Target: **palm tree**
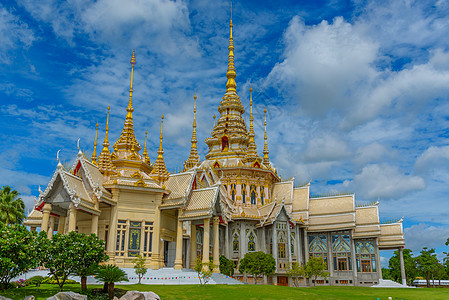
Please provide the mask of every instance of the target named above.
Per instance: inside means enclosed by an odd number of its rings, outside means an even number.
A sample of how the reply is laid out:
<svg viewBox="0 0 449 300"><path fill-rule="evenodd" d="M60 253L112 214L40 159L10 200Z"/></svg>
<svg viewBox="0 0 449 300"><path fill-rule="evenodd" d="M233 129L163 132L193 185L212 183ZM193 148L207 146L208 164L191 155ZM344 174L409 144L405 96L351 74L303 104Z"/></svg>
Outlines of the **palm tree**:
<svg viewBox="0 0 449 300"><path fill-rule="evenodd" d="M23 200L19 198L19 194L16 190L12 190L10 186L3 186L0 190L0 223L9 224L21 224L26 215L24 211L25 207Z"/></svg>
<svg viewBox="0 0 449 300"><path fill-rule="evenodd" d="M96 279L108 285L108 289L109 299L113 299L114 295L114 282L128 281L128 278L126 273L118 267L115 265L107 264L109 265L104 265L99 268Z"/></svg>

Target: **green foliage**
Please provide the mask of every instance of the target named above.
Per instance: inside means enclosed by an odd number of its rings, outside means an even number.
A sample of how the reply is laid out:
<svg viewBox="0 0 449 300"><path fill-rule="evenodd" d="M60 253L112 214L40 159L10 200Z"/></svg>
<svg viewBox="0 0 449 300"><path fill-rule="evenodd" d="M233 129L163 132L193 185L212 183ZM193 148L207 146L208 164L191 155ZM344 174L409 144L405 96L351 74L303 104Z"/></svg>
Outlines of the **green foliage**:
<svg viewBox="0 0 449 300"><path fill-rule="evenodd" d="M114 265L109 264L107 265L102 265L98 270L97 276L97 280L101 281L102 282L107 283L108 287L108 289L109 299L113 299L114 295L114 286L115 282L128 281L128 278L126 273L118 267Z"/></svg>
<svg viewBox="0 0 449 300"><path fill-rule="evenodd" d="M228 276L233 276L234 274L234 263L233 261L228 259L223 255L221 255L219 259L220 265L219 264L220 273L221 273Z"/></svg>
<svg viewBox="0 0 449 300"><path fill-rule="evenodd" d="M304 270L304 276L309 279L312 278L314 282L314 288L315 286L317 277L321 277L326 278L330 275L329 272L325 271L327 269L327 265L322 257L310 257L306 264L305 264L303 268Z"/></svg>
<svg viewBox="0 0 449 300"><path fill-rule="evenodd" d="M420 251L421 254L417 257L416 258L417 267L420 272L426 277L427 283L427 287L430 287L430 276L436 272L438 263L438 260L436 256L435 249L429 249L425 246L421 252Z"/></svg>
<svg viewBox="0 0 449 300"><path fill-rule="evenodd" d="M407 283L410 285L418 274L418 270L417 268L416 261L413 257L412 250L408 249L402 249L403 253L404 265L406 275ZM399 283L402 283L400 265L399 250L396 250L392 256L389 261L389 274L391 279ZM383 272L382 274L384 279L389 279L384 276Z"/></svg>
<svg viewBox="0 0 449 300"><path fill-rule="evenodd" d="M213 272L213 269L217 267L217 266L212 263L211 261L203 263L200 257L197 257L195 264L194 271L196 271L198 275L198 278L201 286L205 286L210 279L211 276Z"/></svg>
<svg viewBox="0 0 449 300"><path fill-rule="evenodd" d="M244 273L250 274L254 276L254 283L257 284L257 277L261 277L263 275L269 276L275 272L276 266L276 262L272 255L265 253L261 251L252 252L245 254L244 258L240 261L239 268L239 272L243 274Z"/></svg>
<svg viewBox="0 0 449 300"><path fill-rule="evenodd" d="M40 248L41 244L47 239L45 233L29 232L23 225L6 225L0 224L0 289L4 289L7 288L11 279L24 273L28 269L37 267L39 263Z"/></svg>
<svg viewBox="0 0 449 300"><path fill-rule="evenodd" d="M27 281L29 285L33 285L37 287L39 287L43 281L44 279L44 277L42 276L34 276L30 278Z"/></svg>
<svg viewBox="0 0 449 300"><path fill-rule="evenodd" d="M139 285L141 282L141 278L146 274L147 270L147 269L145 266L145 259L140 255L138 255L136 259L133 260L135 272L138 276L139 280Z"/></svg>
<svg viewBox="0 0 449 300"><path fill-rule="evenodd" d="M42 284L55 284L59 285L59 281L53 276L48 276L44 278L43 279L41 283ZM79 282L70 279L66 279L65 283L63 284L79 284Z"/></svg>
<svg viewBox="0 0 449 300"><path fill-rule="evenodd" d="M21 224L25 217L25 213L24 211L25 207L24 203L20 197L19 199L19 194L16 190L12 190L10 186L3 186L0 190L0 223L7 224Z"/></svg>
<svg viewBox="0 0 449 300"><path fill-rule="evenodd" d="M383 268L381 269L382 273L382 278L388 280L394 280L391 276L391 270L388 268Z"/></svg>
<svg viewBox="0 0 449 300"><path fill-rule="evenodd" d="M299 264L300 263L294 262L290 264L289 263L286 274L293 279L293 282L296 287L298 286L298 282L297 282L300 277L304 277L304 267Z"/></svg>

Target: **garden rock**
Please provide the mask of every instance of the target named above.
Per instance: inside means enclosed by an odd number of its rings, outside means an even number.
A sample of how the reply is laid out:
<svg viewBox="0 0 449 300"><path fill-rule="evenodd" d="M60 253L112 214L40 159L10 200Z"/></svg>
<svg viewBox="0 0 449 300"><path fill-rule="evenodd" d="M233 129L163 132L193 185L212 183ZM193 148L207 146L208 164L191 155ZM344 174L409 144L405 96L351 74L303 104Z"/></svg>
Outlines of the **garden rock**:
<svg viewBox="0 0 449 300"><path fill-rule="evenodd" d="M0 295L0 300L11 300L13 299L7 298L5 297Z"/></svg>
<svg viewBox="0 0 449 300"><path fill-rule="evenodd" d="M120 300L160 300L160 298L156 293L152 292L146 292L132 291L128 291L125 295L120 298Z"/></svg>
<svg viewBox="0 0 449 300"><path fill-rule="evenodd" d="M87 300L87 296L85 295L83 295L69 291L70 292L60 292L53 296L54 297L47 298L47 300Z"/></svg>
<svg viewBox="0 0 449 300"><path fill-rule="evenodd" d="M31 295L32 296L27 296L22 300L35 300L35 297Z"/></svg>

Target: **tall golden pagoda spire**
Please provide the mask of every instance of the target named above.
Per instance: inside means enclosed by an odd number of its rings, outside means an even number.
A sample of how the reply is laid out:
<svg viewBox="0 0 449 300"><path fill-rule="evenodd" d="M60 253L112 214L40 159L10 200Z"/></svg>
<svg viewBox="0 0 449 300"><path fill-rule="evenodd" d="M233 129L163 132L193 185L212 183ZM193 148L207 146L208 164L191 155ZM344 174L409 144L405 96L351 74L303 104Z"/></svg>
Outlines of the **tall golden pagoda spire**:
<svg viewBox="0 0 449 300"><path fill-rule="evenodd" d="M97 143L98 129L99 125L97 121L96 127L96 131L94 145L94 149L92 154L91 161L93 164L97 164L97 155L96 151Z"/></svg>
<svg viewBox="0 0 449 300"><path fill-rule="evenodd" d="M226 88L227 88L226 93L236 93L236 81L235 83L236 74L234 62L234 53L233 32L232 30L233 26L232 21L232 17L231 15L230 26L230 34L228 50L229 51L228 58L228 67L226 75L227 79ZM231 10L232 12L232 7Z"/></svg>
<svg viewBox="0 0 449 300"><path fill-rule="evenodd" d="M250 128L248 136L249 137L248 148L246 155L246 158L250 158L249 159L258 157L257 149L254 137L255 137L254 129L253 124L253 111L252 92L253 90L251 86L249 90L250 94Z"/></svg>
<svg viewBox="0 0 449 300"><path fill-rule="evenodd" d="M135 51L134 49L130 63L131 65L131 77L129 95L129 100L128 105L126 110L127 112L123 130L118 140L114 146L119 150L127 150L131 152L136 152L140 151L141 147L137 141L135 135L133 125L133 116L132 114L134 110L132 105L133 85L133 69L136 62L135 55ZM132 149L134 145L134 150Z"/></svg>
<svg viewBox="0 0 449 300"><path fill-rule="evenodd" d="M188 158L184 164L184 168L183 171L184 171L188 170L197 165L200 163L200 160L197 149L197 145L196 126L197 128L196 119L196 101L197 97L195 93L194 98L194 118L192 128L193 126L193 130L191 142L191 147L190 154Z"/></svg>
<svg viewBox="0 0 449 300"><path fill-rule="evenodd" d="M169 174L166 167L163 155L164 153L162 144L163 136L163 121L164 117L162 114L161 119L161 126L160 143L158 151L158 155L156 161L155 161L153 170L151 172L152 177L156 179L158 181L162 183L163 182L168 178Z"/></svg>
<svg viewBox="0 0 449 300"><path fill-rule="evenodd" d="M107 120L105 131L105 136L103 144L103 148L98 160L98 167L101 172L105 175L107 176L115 174L114 167L112 164L111 159L111 154L109 150L108 132L109 130L109 112L110 108L108 105Z"/></svg>
<svg viewBox="0 0 449 300"><path fill-rule="evenodd" d="M143 153L144 159L147 164L151 164L150 157L149 159L147 148L147 136L148 132L146 129L145 134L145 141Z"/></svg>
<svg viewBox="0 0 449 300"><path fill-rule="evenodd" d="M269 161L269 157L268 155L269 153L267 141L267 131L266 126L267 124L266 119L266 115L267 111L268 110L264 109L265 118L264 125L265 129L264 138L265 144L264 142L263 157L263 163L265 166L269 166L270 162Z"/></svg>

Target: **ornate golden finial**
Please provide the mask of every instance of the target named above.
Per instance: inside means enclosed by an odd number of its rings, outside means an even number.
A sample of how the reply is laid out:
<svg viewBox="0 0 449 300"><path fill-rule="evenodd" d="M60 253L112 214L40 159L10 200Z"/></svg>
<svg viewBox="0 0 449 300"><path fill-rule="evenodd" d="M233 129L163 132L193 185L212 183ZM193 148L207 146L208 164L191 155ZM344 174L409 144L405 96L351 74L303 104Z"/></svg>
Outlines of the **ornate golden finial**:
<svg viewBox="0 0 449 300"><path fill-rule="evenodd" d="M164 151L163 150L162 142L163 138L163 121L164 117L162 114L161 119L161 125L160 144L158 152L158 155L156 161L155 161L153 170L151 171L151 175L157 180L161 183L165 181L168 177L169 174L167 170L163 156Z"/></svg>
<svg viewBox="0 0 449 300"><path fill-rule="evenodd" d="M97 141L98 129L99 125L97 121L96 127L96 131L94 143L94 149L92 154L91 161L93 164L97 164L97 152L96 154Z"/></svg>
<svg viewBox="0 0 449 300"><path fill-rule="evenodd" d="M189 156L187 160L185 161L183 171L186 171L199 164L200 160L197 149L197 143L196 126L197 128L196 119L196 101L197 97L195 92L194 99L194 116L193 123L192 128L193 126L193 131L191 141L191 148Z"/></svg>
<svg viewBox="0 0 449 300"><path fill-rule="evenodd" d="M133 152L140 152L141 147L137 141L135 135L133 125L133 116L132 114L134 110L132 105L133 85L133 68L136 63L135 54L135 50L133 50L132 57L130 61L131 67L131 75L129 95L129 100L128 105L126 110L127 112L124 127L120 136L118 140L114 146L117 146L118 149L122 149L127 150ZM135 149L132 151L133 144Z"/></svg>
<svg viewBox="0 0 449 300"><path fill-rule="evenodd" d="M254 137L255 137L255 135L253 125L253 111L252 92L253 90L251 86L250 86L249 92L250 90L250 129L248 135L249 139L248 144L248 149L246 155L246 159L250 160L258 157L257 149Z"/></svg>
<svg viewBox="0 0 449 300"><path fill-rule="evenodd" d="M214 121L214 127L216 124L216 120L215 122L216 118L216 115L214 113L213 117Z"/></svg>
<svg viewBox="0 0 449 300"><path fill-rule="evenodd" d="M150 159L148 155L147 146L147 135L148 133L146 129L145 134L145 141L143 154L144 158L144 160L147 164L151 164Z"/></svg>
<svg viewBox="0 0 449 300"><path fill-rule="evenodd" d="M99 156L98 163L99 170L106 176L110 175L115 174L114 167L112 164L111 158L111 154L109 151L108 130L109 132L109 112L110 108L108 105L107 120L105 131L105 138L103 144L103 149Z"/></svg>
<svg viewBox="0 0 449 300"><path fill-rule="evenodd" d="M267 166L270 164L269 161L269 157L268 155L269 153L267 141L267 127L266 116L267 111L268 110L264 109L265 118L264 123L265 130L264 137L264 141L265 141L264 145L263 154L263 164Z"/></svg>
<svg viewBox="0 0 449 300"><path fill-rule="evenodd" d="M227 90L226 93L232 92L236 93L236 81L235 83L236 73L234 63L234 52L233 34L232 30L233 26L232 22L232 18L231 16L230 25L230 34L228 52L229 50L228 61L228 69L226 74L227 80L226 86Z"/></svg>

